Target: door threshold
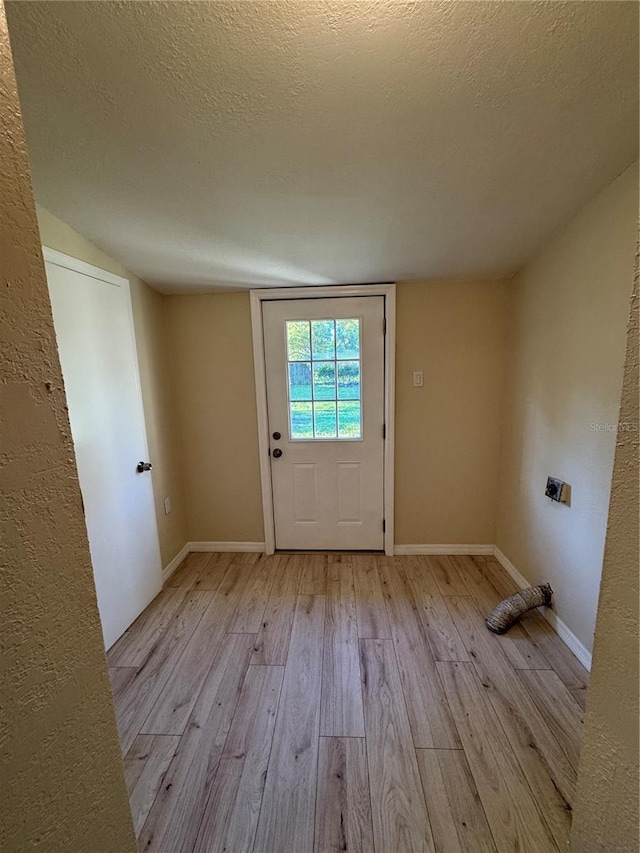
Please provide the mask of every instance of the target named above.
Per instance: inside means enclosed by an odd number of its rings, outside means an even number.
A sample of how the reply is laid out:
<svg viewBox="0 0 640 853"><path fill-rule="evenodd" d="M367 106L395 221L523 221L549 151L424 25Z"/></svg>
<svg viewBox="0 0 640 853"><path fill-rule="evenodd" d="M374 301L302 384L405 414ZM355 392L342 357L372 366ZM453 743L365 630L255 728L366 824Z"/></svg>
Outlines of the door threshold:
<svg viewBox="0 0 640 853"><path fill-rule="evenodd" d="M384 549L376 550L350 550L328 549L301 550L283 549L276 549L274 553L277 555L288 555L321 554L338 555L342 554L359 556L360 555L367 555L384 556L385 554Z"/></svg>

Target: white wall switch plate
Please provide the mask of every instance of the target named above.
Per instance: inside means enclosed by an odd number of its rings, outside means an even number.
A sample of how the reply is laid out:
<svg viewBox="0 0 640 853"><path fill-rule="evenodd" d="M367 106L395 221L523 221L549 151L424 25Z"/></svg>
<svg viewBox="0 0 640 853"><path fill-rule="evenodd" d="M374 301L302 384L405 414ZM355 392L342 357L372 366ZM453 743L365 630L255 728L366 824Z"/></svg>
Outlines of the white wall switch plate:
<svg viewBox="0 0 640 853"><path fill-rule="evenodd" d="M423 387L423 371L413 371L413 387Z"/></svg>
<svg viewBox="0 0 640 853"><path fill-rule="evenodd" d="M164 507L165 515L168 515L171 511L171 501L169 497L166 497L164 501Z"/></svg>

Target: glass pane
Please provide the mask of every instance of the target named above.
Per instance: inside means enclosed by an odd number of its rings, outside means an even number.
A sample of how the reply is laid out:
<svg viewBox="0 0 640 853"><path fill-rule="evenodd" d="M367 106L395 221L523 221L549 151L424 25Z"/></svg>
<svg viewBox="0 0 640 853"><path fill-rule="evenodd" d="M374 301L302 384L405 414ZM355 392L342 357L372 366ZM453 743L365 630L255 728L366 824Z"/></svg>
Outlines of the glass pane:
<svg viewBox="0 0 640 853"><path fill-rule="evenodd" d="M289 398L292 401L307 400L312 400L311 385L311 366L310 362L295 362L288 365L289 371Z"/></svg>
<svg viewBox="0 0 640 853"><path fill-rule="evenodd" d="M315 436L318 438L335 438L337 433L336 424L336 402L316 402L314 405L314 414Z"/></svg>
<svg viewBox="0 0 640 853"><path fill-rule="evenodd" d="M310 330L308 321L287 321L286 325L287 337L288 361L304 361L311 359L310 342Z"/></svg>
<svg viewBox="0 0 640 853"><path fill-rule="evenodd" d="M361 410L360 318L345 318L337 320L291 320L286 322L288 365L287 364L291 439L360 439L362 434Z"/></svg>
<svg viewBox="0 0 640 853"><path fill-rule="evenodd" d="M340 319L336 321L336 347L338 359L352 359L360 357L360 319Z"/></svg>
<svg viewBox="0 0 640 853"><path fill-rule="evenodd" d="M312 403L291 402L290 405L290 413L291 435L291 439L309 438L313 438L313 430Z"/></svg>
<svg viewBox="0 0 640 853"><path fill-rule="evenodd" d="M335 359L335 324L333 320L320 320L311 322L312 351L314 360L331 359Z"/></svg>
<svg viewBox="0 0 640 853"><path fill-rule="evenodd" d="M346 402L338 402L338 434L340 438L361 438L361 424L360 420L361 412L361 405L359 401L348 401Z"/></svg>
<svg viewBox="0 0 640 853"><path fill-rule="evenodd" d="M344 361L338 363L338 399L360 400L360 365L359 361Z"/></svg>
<svg viewBox="0 0 640 853"><path fill-rule="evenodd" d="M336 394L335 362L315 362L313 366L313 395L315 400L336 400Z"/></svg>

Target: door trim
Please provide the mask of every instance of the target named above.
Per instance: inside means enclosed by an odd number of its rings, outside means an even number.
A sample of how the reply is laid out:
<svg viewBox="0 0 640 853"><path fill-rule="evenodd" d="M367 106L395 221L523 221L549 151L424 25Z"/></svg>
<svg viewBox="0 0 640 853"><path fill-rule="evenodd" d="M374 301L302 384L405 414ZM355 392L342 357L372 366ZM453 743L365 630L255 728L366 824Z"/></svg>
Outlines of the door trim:
<svg viewBox="0 0 640 853"><path fill-rule="evenodd" d="M250 291L250 298L258 431L259 458L266 554L273 554L275 550L275 536L274 513L270 463L266 376L262 314L262 303L267 301L370 296L383 296L385 301L386 332L384 346L384 407L386 430L384 445L383 497L385 522L384 543L385 555L392 556L394 552L394 449L395 427L395 359L396 309L396 283L384 284L322 286L291 288L267 288Z"/></svg>
<svg viewBox="0 0 640 853"><path fill-rule="evenodd" d="M128 279L105 270L49 247L43 245L42 249L44 261L74 271L81 273L87 276L110 284L128 289L129 285Z"/></svg>

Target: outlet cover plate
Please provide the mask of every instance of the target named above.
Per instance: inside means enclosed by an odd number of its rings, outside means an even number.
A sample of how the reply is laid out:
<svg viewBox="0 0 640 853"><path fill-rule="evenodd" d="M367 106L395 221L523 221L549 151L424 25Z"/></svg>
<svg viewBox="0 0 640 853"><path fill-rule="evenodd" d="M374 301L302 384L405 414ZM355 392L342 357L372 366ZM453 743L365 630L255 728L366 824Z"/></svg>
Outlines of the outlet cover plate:
<svg viewBox="0 0 640 853"><path fill-rule="evenodd" d="M555 502L568 503L569 488L568 484L556 478L548 477L545 491L545 495Z"/></svg>

